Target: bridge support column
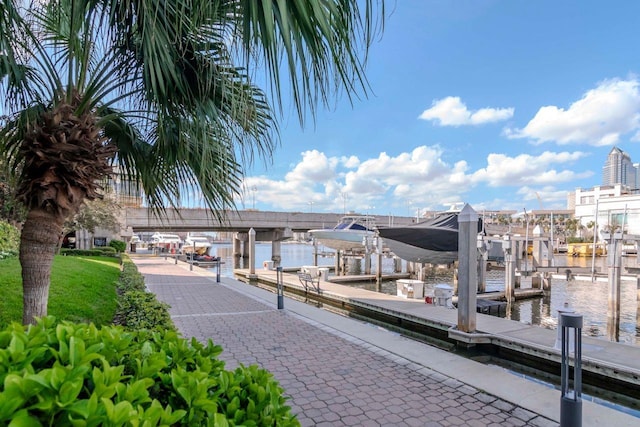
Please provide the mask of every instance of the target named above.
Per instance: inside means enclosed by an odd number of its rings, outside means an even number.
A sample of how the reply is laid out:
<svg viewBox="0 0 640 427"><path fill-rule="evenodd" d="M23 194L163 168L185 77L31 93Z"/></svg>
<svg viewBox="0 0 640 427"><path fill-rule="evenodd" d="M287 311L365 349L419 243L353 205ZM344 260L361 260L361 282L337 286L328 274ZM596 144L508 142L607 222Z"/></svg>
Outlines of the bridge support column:
<svg viewBox="0 0 640 427"><path fill-rule="evenodd" d="M241 248L242 243L240 239L238 238L238 234L236 233L235 232L232 240L233 244L233 257L236 258L240 258L242 255L242 246Z"/></svg>
<svg viewBox="0 0 640 427"><path fill-rule="evenodd" d="M243 241L242 250L242 257L246 259L250 258L250 238L249 241ZM255 233L254 235L254 240L255 238Z"/></svg>
<svg viewBox="0 0 640 427"><path fill-rule="evenodd" d="M248 251L249 263L249 272L251 275L255 275L255 265L256 261L255 256L255 241L256 233L252 227L249 231ZM245 247L247 246L245 241Z"/></svg>
<svg viewBox="0 0 640 427"><path fill-rule="evenodd" d="M274 267L279 267L281 263L281 241L272 241L272 252L271 259L274 263Z"/></svg>

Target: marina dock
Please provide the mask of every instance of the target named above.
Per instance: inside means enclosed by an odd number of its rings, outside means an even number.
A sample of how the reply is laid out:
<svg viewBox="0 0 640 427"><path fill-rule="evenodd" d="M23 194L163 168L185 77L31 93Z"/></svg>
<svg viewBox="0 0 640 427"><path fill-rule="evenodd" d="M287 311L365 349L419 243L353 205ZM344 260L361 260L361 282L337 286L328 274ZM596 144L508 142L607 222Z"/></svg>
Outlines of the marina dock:
<svg viewBox="0 0 640 427"><path fill-rule="evenodd" d="M477 314L477 328L473 342L468 342L467 337L456 334L457 310L426 304L422 299L408 299L324 281L320 282L320 293L306 292L295 274L282 274L284 294L349 316L375 323L410 336L417 337L443 347L470 344L490 349L496 356L504 357L517 364L535 366L548 372L550 377L560 372L560 350L556 348L557 331L484 314ZM613 389L619 402L636 409L640 409L640 348L633 346L583 336L582 366L585 388L591 383L590 394L598 396L599 385L606 385ZM256 274L251 275L248 269L236 269L233 273L238 280L271 290L275 289L277 281L276 270L256 270Z"/></svg>

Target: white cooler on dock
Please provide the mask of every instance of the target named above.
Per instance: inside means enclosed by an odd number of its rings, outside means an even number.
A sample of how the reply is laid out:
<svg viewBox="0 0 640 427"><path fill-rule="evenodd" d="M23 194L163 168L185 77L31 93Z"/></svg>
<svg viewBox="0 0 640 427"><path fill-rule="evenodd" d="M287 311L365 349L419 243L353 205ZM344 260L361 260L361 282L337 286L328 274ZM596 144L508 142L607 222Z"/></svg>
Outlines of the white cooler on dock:
<svg viewBox="0 0 640 427"><path fill-rule="evenodd" d="M266 270L273 270L274 268L274 261L270 260L266 261L263 261L263 269Z"/></svg>
<svg viewBox="0 0 640 427"><path fill-rule="evenodd" d="M396 281L397 287L397 295L404 298L417 299L424 299L424 282L419 280L405 279L400 279Z"/></svg>
<svg viewBox="0 0 640 427"><path fill-rule="evenodd" d="M453 287L449 285L445 284L439 284L434 286L434 304L437 306L441 306L449 308L453 308L452 300L453 292Z"/></svg>
<svg viewBox="0 0 640 427"><path fill-rule="evenodd" d="M319 267L315 266L302 266L302 268L301 268L304 273L306 273L310 274L313 278L318 277L319 273Z"/></svg>
<svg viewBox="0 0 640 427"><path fill-rule="evenodd" d="M318 269L318 273L322 281L328 281L330 268L326 267L321 267L319 268Z"/></svg>

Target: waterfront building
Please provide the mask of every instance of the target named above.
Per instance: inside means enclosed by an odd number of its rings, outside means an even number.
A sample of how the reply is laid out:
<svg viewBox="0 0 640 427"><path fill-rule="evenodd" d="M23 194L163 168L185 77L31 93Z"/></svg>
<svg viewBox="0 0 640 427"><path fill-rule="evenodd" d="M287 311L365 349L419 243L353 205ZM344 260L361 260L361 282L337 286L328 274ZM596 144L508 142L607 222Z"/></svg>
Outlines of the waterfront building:
<svg viewBox="0 0 640 427"><path fill-rule="evenodd" d="M624 227L625 233L640 235L640 194L627 185L617 184L613 185L602 186L585 189L578 188L573 195L569 197L569 210L573 206L575 218L579 220L582 226L589 228L597 222L599 231L608 228Z"/></svg>
<svg viewBox="0 0 640 427"><path fill-rule="evenodd" d="M604 186L609 186L619 184L626 186L632 189L637 189L638 175L638 168L633 164L629 155L617 147L613 147L608 156L603 167L602 184Z"/></svg>

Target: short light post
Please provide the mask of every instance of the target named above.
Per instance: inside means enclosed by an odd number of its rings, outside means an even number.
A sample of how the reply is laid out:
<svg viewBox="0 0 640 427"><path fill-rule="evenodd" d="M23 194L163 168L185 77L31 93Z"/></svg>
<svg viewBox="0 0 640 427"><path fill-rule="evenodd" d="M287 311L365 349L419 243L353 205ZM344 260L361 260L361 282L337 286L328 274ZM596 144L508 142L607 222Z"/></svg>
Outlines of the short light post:
<svg viewBox="0 0 640 427"><path fill-rule="evenodd" d="M277 292L277 309L284 309L284 298L283 275L283 269L280 265L276 269L276 280L277 284L276 288Z"/></svg>
<svg viewBox="0 0 640 427"><path fill-rule="evenodd" d="M582 387L581 362L581 350L582 346L581 337L581 332L583 324L583 316L572 313L560 313L560 325L562 331L561 374L561 392L560 427L582 427L582 401L581 397ZM571 368L570 354L574 352L573 369L573 375L570 375ZM573 378L573 389L570 388L572 376Z"/></svg>

